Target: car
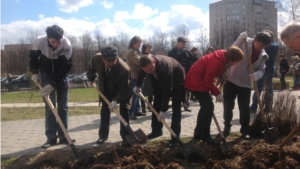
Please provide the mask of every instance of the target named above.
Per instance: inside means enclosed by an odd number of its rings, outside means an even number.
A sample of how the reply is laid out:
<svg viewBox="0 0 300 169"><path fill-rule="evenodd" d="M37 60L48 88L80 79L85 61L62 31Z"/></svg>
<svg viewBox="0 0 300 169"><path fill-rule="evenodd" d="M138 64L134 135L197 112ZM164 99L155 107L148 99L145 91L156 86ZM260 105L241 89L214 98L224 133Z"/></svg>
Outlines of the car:
<svg viewBox="0 0 300 169"><path fill-rule="evenodd" d="M22 74L24 75L19 75L17 78L13 79L12 80L11 84L6 84L6 85L8 89L8 90L13 91L17 91L21 88L31 88L31 82L30 77L26 74Z"/></svg>
<svg viewBox="0 0 300 169"><path fill-rule="evenodd" d="M75 83L83 83L82 77L83 78L86 74L88 72L85 72L80 75L75 76L72 82Z"/></svg>
<svg viewBox="0 0 300 169"><path fill-rule="evenodd" d="M73 74L69 74L68 76L69 82L72 82L73 81L75 76L77 75Z"/></svg>

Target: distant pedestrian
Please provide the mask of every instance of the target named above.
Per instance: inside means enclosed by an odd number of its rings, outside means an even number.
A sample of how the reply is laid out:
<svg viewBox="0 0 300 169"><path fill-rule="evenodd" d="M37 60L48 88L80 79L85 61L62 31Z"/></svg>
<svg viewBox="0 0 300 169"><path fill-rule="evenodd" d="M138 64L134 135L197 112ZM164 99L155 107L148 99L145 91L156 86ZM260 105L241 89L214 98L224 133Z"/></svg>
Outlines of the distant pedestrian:
<svg viewBox="0 0 300 169"><path fill-rule="evenodd" d="M283 54L279 56L280 60L280 65L279 63L280 69L280 74L281 74L280 78L281 86L281 90L285 90L286 88L285 76L288 71L289 73L289 69L290 67L287 60Z"/></svg>
<svg viewBox="0 0 300 169"><path fill-rule="evenodd" d="M294 84L293 89L296 90L300 90L300 60L298 55L297 53L294 57L293 55L294 61L293 68L294 80Z"/></svg>
<svg viewBox="0 0 300 169"><path fill-rule="evenodd" d="M206 54L210 54L215 52L214 48L213 47L209 47L206 52Z"/></svg>

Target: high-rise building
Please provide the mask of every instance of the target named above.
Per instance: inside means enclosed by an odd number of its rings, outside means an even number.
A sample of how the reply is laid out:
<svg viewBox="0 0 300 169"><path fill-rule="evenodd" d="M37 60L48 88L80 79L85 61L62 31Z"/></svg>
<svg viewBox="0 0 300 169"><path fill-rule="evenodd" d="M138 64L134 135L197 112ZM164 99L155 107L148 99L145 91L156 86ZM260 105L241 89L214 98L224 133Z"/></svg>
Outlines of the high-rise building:
<svg viewBox="0 0 300 169"><path fill-rule="evenodd" d="M277 11L276 2L269 0L223 0L216 2L209 5L210 32L210 44L216 48L227 48L234 42L241 32L247 31L249 37L253 37L259 32L263 30L267 29L273 32L275 40L277 37Z"/></svg>

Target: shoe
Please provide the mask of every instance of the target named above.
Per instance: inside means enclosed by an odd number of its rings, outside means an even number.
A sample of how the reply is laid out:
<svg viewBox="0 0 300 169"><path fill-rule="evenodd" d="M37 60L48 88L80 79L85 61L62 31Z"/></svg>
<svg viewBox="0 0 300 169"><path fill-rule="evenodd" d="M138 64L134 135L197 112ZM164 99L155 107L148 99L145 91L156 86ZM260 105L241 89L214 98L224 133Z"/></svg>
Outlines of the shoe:
<svg viewBox="0 0 300 169"><path fill-rule="evenodd" d="M242 133L242 138L245 140L250 140L251 137L250 136L248 133Z"/></svg>
<svg viewBox="0 0 300 169"><path fill-rule="evenodd" d="M55 140L50 140L48 139L42 146L42 148L46 148L45 149L50 147L56 144L58 142Z"/></svg>
<svg viewBox="0 0 300 169"><path fill-rule="evenodd" d="M171 140L168 145L170 147L174 147L179 145L179 142L176 140Z"/></svg>
<svg viewBox="0 0 300 169"><path fill-rule="evenodd" d="M213 145L219 145L219 143L210 136L206 136L202 138L202 141L208 144Z"/></svg>
<svg viewBox="0 0 300 169"><path fill-rule="evenodd" d="M184 107L184 111L186 111L191 112L192 110L188 107Z"/></svg>
<svg viewBox="0 0 300 169"><path fill-rule="evenodd" d="M193 138L196 140L202 140L202 137L204 136L200 135L195 135L195 133Z"/></svg>
<svg viewBox="0 0 300 169"><path fill-rule="evenodd" d="M148 139L151 139L162 136L162 132L151 132L151 133L147 135Z"/></svg>
<svg viewBox="0 0 300 169"><path fill-rule="evenodd" d="M130 147L131 145L127 140L123 140L120 144L121 146L126 147Z"/></svg>
<svg viewBox="0 0 300 169"><path fill-rule="evenodd" d="M108 139L106 138L99 138L96 142L97 144L101 144L106 143L104 142Z"/></svg>
<svg viewBox="0 0 300 169"><path fill-rule="evenodd" d="M146 116L146 113L138 112L136 112L132 115L137 116Z"/></svg>
<svg viewBox="0 0 300 169"><path fill-rule="evenodd" d="M133 115L131 117L130 115L130 120L137 120L137 117Z"/></svg>
<svg viewBox="0 0 300 169"><path fill-rule="evenodd" d="M225 138L230 135L230 133L231 127L224 127L223 134Z"/></svg>
<svg viewBox="0 0 300 169"><path fill-rule="evenodd" d="M59 144L69 144L66 138L62 138L64 139L60 139ZM75 139L71 139L71 140L73 143L77 141Z"/></svg>

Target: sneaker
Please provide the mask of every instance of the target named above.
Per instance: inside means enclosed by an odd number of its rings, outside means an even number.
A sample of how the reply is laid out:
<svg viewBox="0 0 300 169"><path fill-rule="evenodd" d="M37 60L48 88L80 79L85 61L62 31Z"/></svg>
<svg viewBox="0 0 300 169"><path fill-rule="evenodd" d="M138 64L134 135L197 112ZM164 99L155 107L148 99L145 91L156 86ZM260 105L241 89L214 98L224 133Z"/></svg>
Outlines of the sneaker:
<svg viewBox="0 0 300 169"><path fill-rule="evenodd" d="M42 146L42 148L46 148L45 149L50 147L56 144L58 142L55 140L50 140L48 139Z"/></svg>
<svg viewBox="0 0 300 169"><path fill-rule="evenodd" d="M223 134L225 138L230 135L230 133L231 127L224 127Z"/></svg>
<svg viewBox="0 0 300 169"><path fill-rule="evenodd" d="M132 115L137 116L146 116L146 113L138 112L136 112Z"/></svg>

